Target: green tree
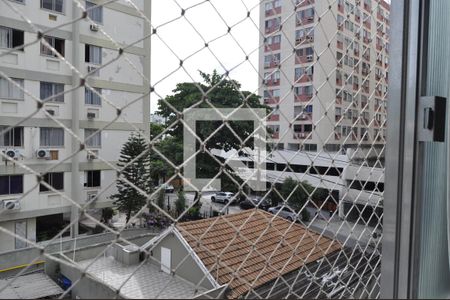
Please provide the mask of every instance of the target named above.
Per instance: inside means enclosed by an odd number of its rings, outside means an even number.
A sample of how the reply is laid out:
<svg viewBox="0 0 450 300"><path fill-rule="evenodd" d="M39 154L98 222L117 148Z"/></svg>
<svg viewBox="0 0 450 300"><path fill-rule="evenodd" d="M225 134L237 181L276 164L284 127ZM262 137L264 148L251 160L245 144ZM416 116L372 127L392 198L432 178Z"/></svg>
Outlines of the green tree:
<svg viewBox="0 0 450 300"><path fill-rule="evenodd" d="M303 207L313 193L314 189L310 184L305 181L301 182L295 180L288 176L284 181L281 187L280 191L279 191L284 200L287 200L288 205L297 212L302 208L301 214L302 220L306 221L309 220L309 215L305 207Z"/></svg>
<svg viewBox="0 0 450 300"><path fill-rule="evenodd" d="M269 108L261 104L258 96L247 91L242 91L237 81L228 79L214 70L211 75L200 71L203 82L192 83L188 82L178 84L171 95L167 96L164 101L160 100L158 114L166 118L168 124L175 124L166 131L173 139L165 138L155 147L176 165L180 165L183 161L182 151L183 131L183 126L182 122L176 122L178 117L177 111L182 113L184 109L192 107L201 108L209 108L213 107L220 108L265 108L269 113ZM205 149L222 149L226 151L233 149L239 149L243 146L253 148L252 134L254 130L253 121L233 121L228 123L231 129L225 126L212 136L211 135L217 128L223 125L223 121L200 121L196 127L197 133L201 140L206 141ZM213 178L220 170L220 164L205 151L196 155L196 173L198 178ZM232 182L229 176L222 174L220 178L224 187L228 189L236 188L236 184ZM166 175L170 176L173 172L172 168L168 166L164 161L159 167L160 171L165 164ZM226 171L238 182L243 182L227 166ZM202 91L207 92L207 98L203 95ZM197 140L197 150L200 146ZM245 140L244 146L240 143ZM180 153L175 149L181 149Z"/></svg>
<svg viewBox="0 0 450 300"><path fill-rule="evenodd" d="M175 203L175 206L177 214L179 215L184 212L184 211L186 208L186 200L184 192L180 191L179 191L177 195L177 199Z"/></svg>
<svg viewBox="0 0 450 300"><path fill-rule="evenodd" d="M128 140L123 146L121 150L118 166L124 168L121 173L121 175L117 180L116 185L118 192L111 196L118 210L126 214L126 221L129 221L132 215L139 211L146 203L146 197L124 180L121 178L124 178L143 191L148 194L151 192L151 184L149 168L150 164L148 152L149 150L148 145L140 134L131 134ZM130 161L134 161L129 166L125 167ZM144 151L146 153L141 155Z"/></svg>

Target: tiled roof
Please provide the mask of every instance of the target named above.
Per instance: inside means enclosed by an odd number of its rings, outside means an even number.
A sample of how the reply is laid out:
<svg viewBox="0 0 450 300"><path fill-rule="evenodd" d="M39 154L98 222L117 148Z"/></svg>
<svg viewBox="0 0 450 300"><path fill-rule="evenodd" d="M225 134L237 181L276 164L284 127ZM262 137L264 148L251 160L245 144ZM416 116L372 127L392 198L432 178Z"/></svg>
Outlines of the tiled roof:
<svg viewBox="0 0 450 300"><path fill-rule="evenodd" d="M210 273L219 284L228 284L231 291L230 297L235 298L261 285L282 275L297 269L306 264L316 260L334 251L341 249L339 242L323 237L299 224L294 224L280 217L275 216L264 211L255 209L233 214L197 221L178 223L177 228L202 261Z"/></svg>

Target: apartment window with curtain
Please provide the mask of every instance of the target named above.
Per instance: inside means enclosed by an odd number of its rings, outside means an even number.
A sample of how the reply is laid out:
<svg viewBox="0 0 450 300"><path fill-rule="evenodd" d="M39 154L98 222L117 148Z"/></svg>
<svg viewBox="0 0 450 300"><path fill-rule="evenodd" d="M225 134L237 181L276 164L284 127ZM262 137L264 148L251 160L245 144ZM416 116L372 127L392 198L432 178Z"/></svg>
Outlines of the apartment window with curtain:
<svg viewBox="0 0 450 300"><path fill-rule="evenodd" d="M64 0L41 0L41 2L40 4L42 9L50 10L54 12L61 13L65 12L64 11Z"/></svg>
<svg viewBox="0 0 450 300"><path fill-rule="evenodd" d="M101 146L101 131L98 131L98 129L86 129L84 130L85 132L86 146L90 148L100 148Z"/></svg>
<svg viewBox="0 0 450 300"><path fill-rule="evenodd" d="M101 106L101 97L92 91L91 89L85 88L85 104L90 105L94 105ZM102 89L98 88L94 88L94 89L98 94L102 94Z"/></svg>
<svg viewBox="0 0 450 300"><path fill-rule="evenodd" d="M103 6L96 6L98 5L94 3L89 1L86 1L86 8L88 16L90 19L98 24L102 24L103 22Z"/></svg>
<svg viewBox="0 0 450 300"><path fill-rule="evenodd" d="M23 193L23 175L6 175L4 176L0 176L0 195L10 195L19 194Z"/></svg>
<svg viewBox="0 0 450 300"><path fill-rule="evenodd" d="M40 99L45 101L60 102L64 103L64 84L47 82L40 82Z"/></svg>
<svg viewBox="0 0 450 300"><path fill-rule="evenodd" d="M14 127L8 131L3 134L0 138L0 147L23 147L23 142L24 136L23 131L23 127ZM0 126L0 132L2 132L7 129L9 129L9 126Z"/></svg>
<svg viewBox="0 0 450 300"><path fill-rule="evenodd" d="M58 38L49 36L44 36L45 41L50 45L51 45L63 58L65 54L65 40L63 39ZM42 43L41 44L41 55L49 56L53 57L57 57L57 55L53 53L51 49Z"/></svg>
<svg viewBox="0 0 450 300"><path fill-rule="evenodd" d="M101 171L99 170L90 170L85 172L85 181L84 186L87 187L100 187L101 185Z"/></svg>
<svg viewBox="0 0 450 300"><path fill-rule="evenodd" d="M24 81L23 79L11 78L17 85L7 80L6 78L0 77L0 98L6 99L17 100L23 100L24 98L23 88L24 86ZM18 84L21 88L17 87Z"/></svg>
<svg viewBox="0 0 450 300"><path fill-rule="evenodd" d="M43 147L63 147L64 145L64 130L61 128L47 127L43 127L41 128L40 129L40 146Z"/></svg>
<svg viewBox="0 0 450 300"><path fill-rule="evenodd" d="M43 181L50 185L53 189L58 190L63 190L64 188L64 172L57 172L53 173L46 173L43 178ZM46 192L51 190L45 186L41 184L39 190L41 192Z"/></svg>
<svg viewBox="0 0 450 300"><path fill-rule="evenodd" d="M24 31L11 28L2 26L0 26L0 48L13 48L18 47L24 44ZM23 48L20 48L21 51L23 51Z"/></svg>
<svg viewBox="0 0 450 300"><path fill-rule="evenodd" d="M101 65L102 63L102 48L100 47L87 44L85 46L85 62L97 65Z"/></svg>

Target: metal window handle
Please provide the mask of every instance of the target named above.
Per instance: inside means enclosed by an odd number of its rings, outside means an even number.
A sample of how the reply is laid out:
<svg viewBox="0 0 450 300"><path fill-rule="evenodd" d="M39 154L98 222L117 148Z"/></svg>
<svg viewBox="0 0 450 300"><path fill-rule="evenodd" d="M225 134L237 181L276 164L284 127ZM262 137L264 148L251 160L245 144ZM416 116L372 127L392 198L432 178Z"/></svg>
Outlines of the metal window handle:
<svg viewBox="0 0 450 300"><path fill-rule="evenodd" d="M417 122L418 137L418 141L427 142L445 142L446 120L446 98L437 96L425 96L421 97L419 101L418 120L423 120L423 123Z"/></svg>
<svg viewBox="0 0 450 300"><path fill-rule="evenodd" d="M433 129L434 121L434 112L432 108L430 107L426 108L425 107L424 116L424 123L423 127L427 129L432 130Z"/></svg>

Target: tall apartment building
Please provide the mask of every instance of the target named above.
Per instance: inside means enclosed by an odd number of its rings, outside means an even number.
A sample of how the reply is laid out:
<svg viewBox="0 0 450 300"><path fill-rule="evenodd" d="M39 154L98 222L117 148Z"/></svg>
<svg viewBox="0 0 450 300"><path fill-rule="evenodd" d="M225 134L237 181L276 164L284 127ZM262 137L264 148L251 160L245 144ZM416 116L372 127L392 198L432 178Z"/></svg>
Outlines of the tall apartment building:
<svg viewBox="0 0 450 300"><path fill-rule="evenodd" d="M98 197L92 207L99 208L111 205L109 197L115 190L116 171L107 163L117 163L121 147L135 127L147 132L150 112L149 97L145 96L150 87L139 73L150 79L150 41L139 41L151 31L142 16L125 1L110 2L101 6L95 6L105 1L79 1L90 10L88 15L94 22L83 20L72 21L83 15L77 1L59 0L15 0L7 2L29 19L34 26L45 32L45 40L51 45L84 76L88 73L93 74L85 80L99 93L110 101L114 106L84 87L75 88L80 85L80 76L39 41L35 29L3 1L0 5L0 70L23 88L25 92L4 78L0 77L0 133L10 126L16 127L0 136L0 149L15 159L14 163L0 159L0 226L15 234L37 242L53 237L49 228L59 232L61 223L73 213L72 204L57 193L52 192L38 182L37 176L19 165L24 164L34 171L44 174L43 180L56 189L81 204L94 197ZM0 252L25 247L27 243L4 232L0 232ZM86 148L93 150L98 156L88 155L85 150L71 157L80 147L76 138L50 118L50 114L82 139L93 136L85 142ZM122 57L116 60L119 53L118 46L104 35L102 29L115 41L121 45L134 45L124 48L124 53L132 65ZM150 1L134 0L134 2L145 15L150 16ZM36 114L38 106L33 96L46 101ZM121 118L113 122L118 113L117 107L123 107L129 104L121 113ZM30 44L22 49L10 51L15 47Z"/></svg>
<svg viewBox="0 0 450 300"><path fill-rule="evenodd" d="M358 145L381 147L384 142L387 86L389 59L389 15L390 5L384 0L342 0L334 1L310 0L272 0L263 2L260 9L260 27L264 34L259 62L260 76L264 79L259 91L264 103L272 107L274 111L267 123L272 132L273 144L279 148L310 151L334 151Z"/></svg>

